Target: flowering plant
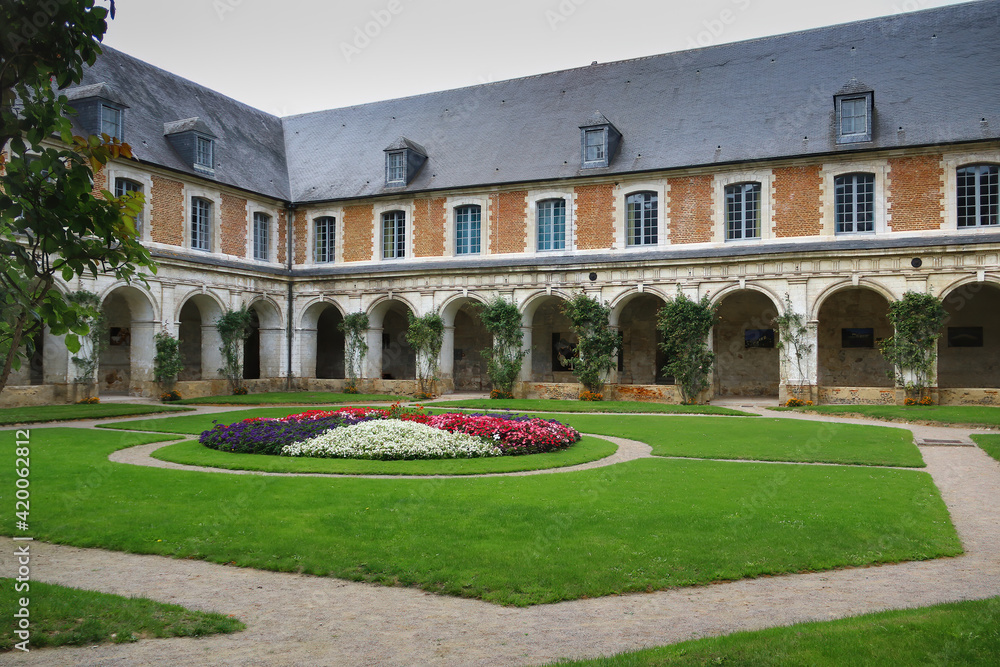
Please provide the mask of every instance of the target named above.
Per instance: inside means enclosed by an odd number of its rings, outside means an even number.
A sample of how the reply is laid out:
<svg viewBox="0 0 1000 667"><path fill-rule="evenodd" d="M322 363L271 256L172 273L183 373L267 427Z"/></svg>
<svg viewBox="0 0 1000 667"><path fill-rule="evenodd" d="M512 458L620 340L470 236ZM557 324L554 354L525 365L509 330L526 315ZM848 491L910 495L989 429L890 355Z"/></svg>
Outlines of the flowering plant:
<svg viewBox="0 0 1000 667"><path fill-rule="evenodd" d="M387 460L439 459L446 458L470 458L502 455L503 451L488 440L460 433L450 433L418 422L398 420L376 420L345 428L330 429L312 438L282 447L281 454L287 456L306 456L330 458L347 458Z"/></svg>
<svg viewBox="0 0 1000 667"><path fill-rule="evenodd" d="M77 404L99 404L100 402L99 397L90 397L77 401Z"/></svg>
<svg viewBox="0 0 1000 667"><path fill-rule="evenodd" d="M181 400L182 396L178 390L172 390L168 392L162 392L160 398L161 402L169 402Z"/></svg>
<svg viewBox="0 0 1000 667"><path fill-rule="evenodd" d="M513 399L514 397L513 393L511 392L498 389L493 389L490 393L490 399Z"/></svg>
<svg viewBox="0 0 1000 667"><path fill-rule="evenodd" d="M588 391L584 391L578 395L579 400L584 401L603 401L603 394L598 392Z"/></svg>

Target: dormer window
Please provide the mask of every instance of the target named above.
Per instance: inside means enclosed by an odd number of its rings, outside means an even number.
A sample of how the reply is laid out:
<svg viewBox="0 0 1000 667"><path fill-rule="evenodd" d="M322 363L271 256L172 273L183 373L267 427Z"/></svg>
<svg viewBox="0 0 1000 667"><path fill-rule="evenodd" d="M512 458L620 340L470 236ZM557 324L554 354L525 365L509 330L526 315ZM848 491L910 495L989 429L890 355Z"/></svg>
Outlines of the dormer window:
<svg viewBox="0 0 1000 667"><path fill-rule="evenodd" d="M405 151L387 153L387 174L386 179L387 185L404 185L406 181L405 156Z"/></svg>
<svg viewBox="0 0 1000 667"><path fill-rule="evenodd" d="M595 112L581 128L582 165L583 169L608 167L616 152L622 137L620 133L601 112Z"/></svg>
<svg viewBox="0 0 1000 667"><path fill-rule="evenodd" d="M215 163L215 142L216 136L205 122L197 117L165 123L164 134L183 162L199 173L210 175L214 175Z"/></svg>
<svg viewBox="0 0 1000 667"><path fill-rule="evenodd" d="M423 166L427 159L427 151L418 144L403 137L401 137L383 151L386 155L385 182L387 187L403 187L411 183Z"/></svg>
<svg viewBox="0 0 1000 667"><path fill-rule="evenodd" d="M873 94L870 90L865 92L835 95L836 129L837 135L836 140L838 144L868 142L872 141L873 131Z"/></svg>
<svg viewBox="0 0 1000 667"><path fill-rule="evenodd" d="M214 144L213 140L202 136L196 136L196 144L195 165L210 169L214 168Z"/></svg>
<svg viewBox="0 0 1000 667"><path fill-rule="evenodd" d="M102 103L100 107L100 115L101 133L106 134L110 137L115 137L120 140L124 140L123 125L123 111L121 108Z"/></svg>

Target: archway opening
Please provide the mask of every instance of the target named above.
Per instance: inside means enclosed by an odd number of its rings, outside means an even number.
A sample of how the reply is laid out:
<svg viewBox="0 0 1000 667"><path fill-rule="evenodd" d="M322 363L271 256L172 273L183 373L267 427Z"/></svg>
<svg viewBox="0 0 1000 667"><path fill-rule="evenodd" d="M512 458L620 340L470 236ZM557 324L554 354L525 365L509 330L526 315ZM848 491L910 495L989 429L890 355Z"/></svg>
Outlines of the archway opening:
<svg viewBox="0 0 1000 667"><path fill-rule="evenodd" d="M939 341L938 386L942 388L1000 388L1000 287L983 283L975 283L962 286L951 292L943 301L948 316Z"/></svg>
<svg viewBox="0 0 1000 667"><path fill-rule="evenodd" d="M397 301L391 301L386 304L382 324L382 379L390 380L411 379L416 378L416 353L406 340L406 333L408 326L408 314L412 311L404 304Z"/></svg>
<svg viewBox="0 0 1000 667"><path fill-rule="evenodd" d="M343 318L340 312L335 306L327 305L320 314L317 320L316 347L316 377L320 379L341 379L345 377L345 337L340 328Z"/></svg>
<svg viewBox="0 0 1000 667"><path fill-rule="evenodd" d="M120 291L116 290L108 295L102 307L107 327L107 344L101 352L99 363L98 379L102 394L127 394L130 385L132 357L132 332L133 316L129 303Z"/></svg>
<svg viewBox="0 0 1000 667"><path fill-rule="evenodd" d="M887 317L888 301L880 294L870 289L860 287L844 289L828 297L820 308L818 330L818 378L820 386L831 387L877 387L890 388L894 386L893 369L878 349L879 342L893 335L893 328Z"/></svg>
<svg viewBox="0 0 1000 667"><path fill-rule="evenodd" d="M491 335L482 323L479 313L474 304L467 302L460 307L454 318L454 382L456 391L479 391L488 390L491 384L486 371L487 363L481 352L491 349L493 343Z"/></svg>
<svg viewBox="0 0 1000 667"><path fill-rule="evenodd" d="M778 311L771 299L764 294L753 290L738 290L724 297L717 310L717 321L713 330L713 344L716 357L714 365L714 391L717 396L777 396L779 392L780 376L780 362L777 332L773 323Z"/></svg>
<svg viewBox="0 0 1000 667"><path fill-rule="evenodd" d="M203 324L201 312L194 300L188 300L183 306L180 312L178 334L179 348L184 369L178 374L178 379L184 381L196 381L202 379L202 330Z"/></svg>
<svg viewBox="0 0 1000 667"><path fill-rule="evenodd" d="M558 297L547 297L537 307L532 317L532 381L539 382L571 383L576 381L569 367L562 362L571 359L576 355L577 338L570 330L570 322L563 312L564 300Z"/></svg>
<svg viewBox="0 0 1000 667"><path fill-rule="evenodd" d="M244 343L243 379L259 379L261 376L261 349L260 319L255 306L251 306L248 310L250 316L249 335Z"/></svg>
<svg viewBox="0 0 1000 667"><path fill-rule="evenodd" d="M619 317L619 326L622 336L622 348L619 355L618 368L620 384L648 385L653 384L673 384L673 378L665 375L662 370L668 361L660 348L662 337L657 327L657 315L660 308L666 304L658 295L641 294L632 298L623 308Z"/></svg>

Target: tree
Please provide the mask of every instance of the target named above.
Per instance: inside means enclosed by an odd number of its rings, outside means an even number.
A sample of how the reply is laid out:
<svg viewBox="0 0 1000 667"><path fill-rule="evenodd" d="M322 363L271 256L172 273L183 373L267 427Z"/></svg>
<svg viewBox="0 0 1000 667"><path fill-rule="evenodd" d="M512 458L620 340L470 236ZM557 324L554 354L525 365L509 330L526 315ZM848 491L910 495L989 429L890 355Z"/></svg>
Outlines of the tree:
<svg viewBox="0 0 1000 667"><path fill-rule="evenodd" d="M691 301L682 292L678 292L677 297L669 301L658 311L657 325L662 337L660 346L668 361L663 369L665 374L673 376L681 388L682 400L685 404L694 403L701 392L708 388L708 378L715 356L707 347L707 338L715 319L715 309L706 296L699 301Z"/></svg>
<svg viewBox="0 0 1000 667"><path fill-rule="evenodd" d="M571 332L578 338L576 357L562 363L569 366L588 391L600 393L611 372L616 366L618 352L621 346L621 333L610 326L610 308L581 292L563 305L563 312L569 320Z"/></svg>
<svg viewBox="0 0 1000 667"><path fill-rule="evenodd" d="M246 394L243 382L243 360L244 344L251 332L251 313L245 305L238 310L228 309L221 314L215 323L221 339L220 351L223 361L223 367L217 370L228 380L232 394Z"/></svg>
<svg viewBox="0 0 1000 667"><path fill-rule="evenodd" d="M440 352L443 342L444 325L440 316L434 313L429 313L419 318L415 317L412 313L408 313L408 328L405 336L407 343L416 351L416 366L418 386L418 397L423 398L430 397L433 393L433 385L437 378Z"/></svg>
<svg viewBox="0 0 1000 667"><path fill-rule="evenodd" d="M346 315L339 325L339 330L345 334L345 364L349 383L346 388L346 393L357 393L357 383L361 373L361 366L369 350L365 337L370 325L368 315L362 311Z"/></svg>
<svg viewBox="0 0 1000 667"><path fill-rule="evenodd" d="M99 42L106 30L108 10L89 0L64 1L48 0L41 2L0 2L0 144L8 153L0 158L0 381L1 392L13 370L32 354L32 338L46 326L53 335L65 335L66 348L75 353L80 349L79 336L88 335L87 308L66 299L56 287L57 278L67 282L86 273L96 277L101 272L127 282L139 276L143 267L155 271L150 255L136 239L135 216L141 209L142 195L131 194L117 199L110 191L93 192L93 173L113 158L131 158L130 147L109 136L73 137L68 99L58 91L81 81L85 65L92 65L100 51Z"/></svg>
<svg viewBox="0 0 1000 667"><path fill-rule="evenodd" d="M494 391L490 394L505 398L513 398L513 387L521 372L522 360L528 351L522 349L523 341L523 332L521 328L521 315L515 305L498 295L482 307L479 314L481 322L493 338L492 348L480 352L487 362L487 372Z"/></svg>
<svg viewBox="0 0 1000 667"><path fill-rule="evenodd" d="M947 314L940 299L928 293L906 292L902 299L889 304L888 317L896 332L880 344L880 351L894 367L893 373L898 384L921 395L933 377L938 339ZM913 380L907 381L905 374L908 370Z"/></svg>

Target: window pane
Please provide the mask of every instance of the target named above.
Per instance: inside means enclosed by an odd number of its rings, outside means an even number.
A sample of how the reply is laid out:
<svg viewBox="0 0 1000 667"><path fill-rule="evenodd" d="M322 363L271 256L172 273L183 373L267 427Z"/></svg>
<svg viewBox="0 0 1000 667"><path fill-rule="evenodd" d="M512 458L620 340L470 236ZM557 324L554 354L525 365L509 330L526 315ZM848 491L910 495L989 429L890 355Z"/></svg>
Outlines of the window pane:
<svg viewBox="0 0 1000 667"><path fill-rule="evenodd" d="M335 233L336 223L335 218L324 216L314 219L314 254L315 262L319 263L330 262L334 261L335 255Z"/></svg>
<svg viewBox="0 0 1000 667"><path fill-rule="evenodd" d="M403 258L405 255L405 214L401 211L396 211L383 214L383 258L387 259L398 258Z"/></svg>
<svg viewBox="0 0 1000 667"><path fill-rule="evenodd" d="M101 132L112 137L122 138L121 123L122 114L121 110L105 105L101 105Z"/></svg>
<svg viewBox="0 0 1000 667"><path fill-rule="evenodd" d="M588 162L604 161L605 157L605 134L604 130L587 130L585 133L585 146L586 150L585 159Z"/></svg>
<svg viewBox="0 0 1000 667"><path fill-rule="evenodd" d="M212 140L201 137L196 137L196 164L211 168L213 167L213 144Z"/></svg>
<svg viewBox="0 0 1000 667"><path fill-rule="evenodd" d="M253 259L264 261L268 260L269 242L269 231L270 217L265 214L255 211L253 221Z"/></svg>
<svg viewBox="0 0 1000 667"><path fill-rule="evenodd" d="M852 174L835 177L836 233L870 232L874 231L874 174Z"/></svg>
<svg viewBox="0 0 1000 667"><path fill-rule="evenodd" d="M537 246L539 251L550 250L560 250L565 249L566 241L566 223L565 200L560 199L537 202Z"/></svg>
<svg viewBox="0 0 1000 667"><path fill-rule="evenodd" d="M728 186L725 191L726 233L727 240L753 239L760 237L760 203L761 183L747 183Z"/></svg>
<svg viewBox="0 0 1000 667"><path fill-rule="evenodd" d="M456 254L475 254L480 252L481 222L481 214L480 207L475 205L456 207Z"/></svg>
<svg viewBox="0 0 1000 667"><path fill-rule="evenodd" d="M143 193L143 188L140 183L124 178L115 178L114 193L116 197L121 197L128 193L134 192L139 193ZM137 213L135 223L137 235L141 240L143 225L143 211L141 210Z"/></svg>
<svg viewBox="0 0 1000 667"><path fill-rule="evenodd" d="M654 245L658 243L658 198L656 194L647 192L629 195L626 199L627 229L627 245L633 246L644 245Z"/></svg>
<svg viewBox="0 0 1000 667"><path fill-rule="evenodd" d="M863 134L867 133L867 100L864 98L856 98L854 99L846 99L841 101L841 133L844 135Z"/></svg>
<svg viewBox="0 0 1000 667"><path fill-rule="evenodd" d="M998 210L1000 203L1000 186L998 186L998 165L983 164L964 167L957 170L957 209L959 227L991 226L998 224Z"/></svg>
<svg viewBox="0 0 1000 667"><path fill-rule="evenodd" d="M405 182L405 168L404 153L399 152L388 154L388 169L387 180L390 182Z"/></svg>
<svg viewBox="0 0 1000 667"><path fill-rule="evenodd" d="M193 198L191 212L191 247L194 249L207 251L210 249L209 238L209 222L211 214L211 203L206 200L198 198Z"/></svg>

